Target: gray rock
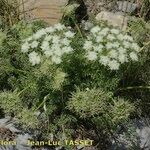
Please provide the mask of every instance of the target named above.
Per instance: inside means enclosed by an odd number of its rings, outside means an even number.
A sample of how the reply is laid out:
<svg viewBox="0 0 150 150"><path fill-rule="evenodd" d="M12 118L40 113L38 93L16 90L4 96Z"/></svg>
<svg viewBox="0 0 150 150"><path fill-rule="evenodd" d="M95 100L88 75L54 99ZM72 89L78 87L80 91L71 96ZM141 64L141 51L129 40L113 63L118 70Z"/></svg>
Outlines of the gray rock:
<svg viewBox="0 0 150 150"><path fill-rule="evenodd" d="M28 145L27 144L28 139L29 139L33 138L28 134L22 134L18 135L18 136L16 140L17 142L16 148L19 150L31 150L31 147Z"/></svg>
<svg viewBox="0 0 150 150"><path fill-rule="evenodd" d="M31 150L31 147L27 145L27 140L31 138L32 137L28 134L21 134L21 131L16 128L15 125L16 121L15 119L10 117L11 116L7 116L7 117L0 119L0 128L3 128L7 130L13 132L11 133L16 133L16 135L15 139L12 140L16 141L17 144L13 146L14 145L9 145L3 146L3 145L1 146L0 144L0 150L17 150L15 149L20 150ZM4 139L8 137L4 137L7 135L0 134L0 138L6 140Z"/></svg>
<svg viewBox="0 0 150 150"><path fill-rule="evenodd" d="M15 120L10 117L11 116L7 116L4 118L0 119L0 128L4 128L8 129L13 132L20 132L20 130L18 130L15 126Z"/></svg>
<svg viewBox="0 0 150 150"><path fill-rule="evenodd" d="M145 150L150 150L150 127L145 127L139 131L140 143L140 147Z"/></svg>
<svg viewBox="0 0 150 150"><path fill-rule="evenodd" d="M15 150L17 149L13 146L0 146L0 150Z"/></svg>
<svg viewBox="0 0 150 150"><path fill-rule="evenodd" d="M118 129L119 129L117 133L117 139L118 143L116 143L113 139L112 142L112 147L108 150L114 150L119 149L123 150L130 149L137 149L150 150L150 130L149 123L146 122L150 119L141 118L143 119L137 119L133 120L127 125L124 126L126 127L122 130L119 130L122 128L118 127Z"/></svg>
<svg viewBox="0 0 150 150"><path fill-rule="evenodd" d="M107 21L107 23L116 27L118 27L123 30L125 30L127 27L128 18L124 16L121 14L114 13L106 11L101 11L98 15L97 13L96 20L99 21Z"/></svg>
<svg viewBox="0 0 150 150"><path fill-rule="evenodd" d="M138 4L133 3L126 1L118 1L117 4L117 10L124 12L131 13L135 11L136 9L137 7L138 9Z"/></svg>

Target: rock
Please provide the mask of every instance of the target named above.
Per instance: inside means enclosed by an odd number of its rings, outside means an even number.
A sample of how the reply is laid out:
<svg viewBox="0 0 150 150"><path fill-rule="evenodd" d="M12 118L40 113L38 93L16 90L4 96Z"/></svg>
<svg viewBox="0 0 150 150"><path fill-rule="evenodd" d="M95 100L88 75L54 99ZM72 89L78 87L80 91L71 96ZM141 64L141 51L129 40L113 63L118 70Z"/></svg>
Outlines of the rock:
<svg viewBox="0 0 150 150"><path fill-rule="evenodd" d="M0 128L4 128L11 131L12 132L17 133L15 132L19 132L21 131L16 128L15 127L15 120L13 120L10 116L6 116L5 118L0 119Z"/></svg>
<svg viewBox="0 0 150 150"><path fill-rule="evenodd" d="M26 12L25 17L29 20L36 20L38 19L43 20L49 24L52 25L58 23L62 17L63 13L62 9L66 4L67 6L68 0L27 0L24 5L24 9L23 7L22 9L23 6L21 6L20 10L21 8L21 10Z"/></svg>
<svg viewBox="0 0 150 150"><path fill-rule="evenodd" d="M117 10L125 12L130 13L134 12L138 7L138 4L133 3L126 1L118 1L117 4Z"/></svg>
<svg viewBox="0 0 150 150"><path fill-rule="evenodd" d="M118 28L125 30L127 27L128 18L124 16L121 14L114 13L106 11L101 11L98 15L97 13L96 20L99 21L107 21L107 23L116 27L120 27Z"/></svg>
<svg viewBox="0 0 150 150"><path fill-rule="evenodd" d="M116 1L110 0L84 0L86 5L88 14L93 16L94 15L95 15L102 11L107 11L105 10L110 11L114 11L116 8Z"/></svg>
<svg viewBox="0 0 150 150"><path fill-rule="evenodd" d="M141 149L148 150L150 150L150 128L149 127L145 127L139 131L140 143L140 145Z"/></svg>
<svg viewBox="0 0 150 150"><path fill-rule="evenodd" d="M123 127L124 126L120 127L118 125L117 139L118 143L114 143L116 142L113 140L112 141L112 146L109 150L119 149L124 150L133 148L135 145L137 149L150 150L150 130L149 123L147 121L150 119L144 118L141 119L135 119L131 121L127 126L127 124Z"/></svg>
<svg viewBox="0 0 150 150"><path fill-rule="evenodd" d="M33 139L32 138L29 134L19 134L16 139L17 144L16 145L16 149L21 150L32 150L30 145L27 144L29 139Z"/></svg>

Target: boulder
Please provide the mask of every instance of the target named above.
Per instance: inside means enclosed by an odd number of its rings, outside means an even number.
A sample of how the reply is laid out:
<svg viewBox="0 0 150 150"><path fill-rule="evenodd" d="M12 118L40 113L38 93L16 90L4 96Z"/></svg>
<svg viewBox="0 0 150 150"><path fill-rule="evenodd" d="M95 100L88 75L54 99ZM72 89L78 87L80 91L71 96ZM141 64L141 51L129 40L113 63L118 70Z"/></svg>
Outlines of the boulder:
<svg viewBox="0 0 150 150"><path fill-rule="evenodd" d="M138 8L138 4L132 3L128 1L117 1L117 10L128 13L132 13L133 12Z"/></svg>
<svg viewBox="0 0 150 150"><path fill-rule="evenodd" d="M24 7L22 4L20 9L24 12L26 12L25 15L25 17L29 20L36 20L38 19L43 20L49 24L52 25L58 23L62 17L63 13L62 8L68 4L68 0L27 0L29 1L24 1Z"/></svg>
<svg viewBox="0 0 150 150"><path fill-rule="evenodd" d="M123 30L125 30L127 27L128 18L121 14L109 12L107 11L101 11L98 15L97 13L96 20L99 21L108 21L106 22L110 25L114 25L112 26L118 27Z"/></svg>

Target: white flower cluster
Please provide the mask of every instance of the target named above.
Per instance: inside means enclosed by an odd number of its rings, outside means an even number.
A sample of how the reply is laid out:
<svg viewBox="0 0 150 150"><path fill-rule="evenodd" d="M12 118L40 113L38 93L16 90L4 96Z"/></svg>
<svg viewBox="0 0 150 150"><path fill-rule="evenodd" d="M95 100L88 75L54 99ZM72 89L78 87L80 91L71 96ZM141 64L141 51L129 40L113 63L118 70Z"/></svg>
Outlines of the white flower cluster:
<svg viewBox="0 0 150 150"><path fill-rule="evenodd" d="M39 51L40 49L40 53L44 54L46 57L50 57L52 62L56 64L57 64L61 63L63 54L67 54L73 51L73 50L71 46L71 41L74 37L75 33L74 33L68 29L68 28L63 25L59 23L60 24L57 24L52 27L52 26L42 29L39 30L29 38L25 39L23 44L21 50L23 53L27 53L29 57L29 61L34 65L38 64L42 61L41 60L40 54L38 54L37 50Z"/></svg>
<svg viewBox="0 0 150 150"><path fill-rule="evenodd" d="M86 31L90 30L94 25L92 22L83 20L81 23L81 27Z"/></svg>
<svg viewBox="0 0 150 150"><path fill-rule="evenodd" d="M133 61L137 61L138 59L138 53L140 49L140 47L134 41L132 37L128 35L117 29L113 29L106 27L101 27L97 25L92 28L91 27L90 34L84 44L84 48L86 52L86 58L91 61L93 61L97 60L102 64L105 66L107 66L112 70L118 70L120 65L131 60Z"/></svg>

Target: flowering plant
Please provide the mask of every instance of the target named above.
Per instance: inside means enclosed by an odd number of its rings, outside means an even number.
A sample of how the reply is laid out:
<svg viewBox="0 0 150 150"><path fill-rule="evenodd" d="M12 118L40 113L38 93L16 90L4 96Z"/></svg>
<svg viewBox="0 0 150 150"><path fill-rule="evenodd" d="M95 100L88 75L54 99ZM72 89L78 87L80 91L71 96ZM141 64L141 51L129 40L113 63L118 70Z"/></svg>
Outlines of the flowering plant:
<svg viewBox="0 0 150 150"><path fill-rule="evenodd" d="M138 53L140 50L140 48L137 43L134 42L133 38L125 33L124 33L118 29L100 26L98 25L93 27L91 26L90 32L85 40L83 47L86 53L85 54L87 59L91 61L95 61L98 60L102 65L107 66L112 70L118 70L120 65L126 62L133 61L138 61ZM54 27L50 27L43 29L41 29L34 34L30 37L24 40L24 43L21 50L23 53L28 53L29 59L29 60L32 64L33 65L39 64L41 60L40 54L39 53L35 51L40 48L40 53L43 53L46 57L50 57L52 62L52 63L59 64L62 62L62 58L63 54L67 54L74 51L71 45L73 39L75 35L75 33L70 30L70 29L59 23L60 24L56 24Z"/></svg>
<svg viewBox="0 0 150 150"><path fill-rule="evenodd" d="M0 105L5 114L10 114L16 117L18 122L26 129L29 128L34 129L38 129L38 135L40 135L46 139L53 133L55 139L62 139L63 137L72 138L79 126L89 127L93 129L93 125L99 133L104 129L105 136L111 136L108 130L108 128L113 132L119 124L126 122L129 118L130 114L134 112L134 104L129 102L126 97L119 97L120 95L115 93L121 85L124 73L122 69L118 71L112 71L109 69L118 70L120 65L131 60L136 60L138 65L138 58L139 46L134 42L133 38L117 29L113 29L107 26L94 26L90 23L86 23L85 31L81 31L80 33L75 32L72 28L59 24L50 27L36 26L36 22L32 24L17 24L7 33L2 33L0 37L0 47L2 47L0 63L0 76L1 80Z"/></svg>
<svg viewBox="0 0 150 150"><path fill-rule="evenodd" d="M63 25L59 23L60 24L57 24L53 27L48 27L44 29L44 28L39 30L34 34L28 38L24 40L21 50L24 53L28 53L29 60L32 64L33 65L39 64L41 60L40 54L42 55L43 53L46 57L50 57L52 62L53 63L57 64L61 63L62 59L61 59L63 54L67 54L73 51L72 47L71 46L71 40L74 36L74 34L72 31L68 30L68 28ZM40 49L40 53L36 52L37 49Z"/></svg>
<svg viewBox="0 0 150 150"><path fill-rule="evenodd" d="M84 44L84 48L86 52L86 58L91 61L95 61L98 60L102 65L107 66L112 70L118 70L120 65L126 62L133 61L137 61L138 59L138 53L140 49L140 48L137 43L135 43L132 37L124 33L118 29L113 28L103 27L98 25L93 27L92 27L88 36Z"/></svg>

